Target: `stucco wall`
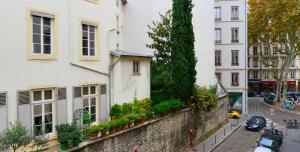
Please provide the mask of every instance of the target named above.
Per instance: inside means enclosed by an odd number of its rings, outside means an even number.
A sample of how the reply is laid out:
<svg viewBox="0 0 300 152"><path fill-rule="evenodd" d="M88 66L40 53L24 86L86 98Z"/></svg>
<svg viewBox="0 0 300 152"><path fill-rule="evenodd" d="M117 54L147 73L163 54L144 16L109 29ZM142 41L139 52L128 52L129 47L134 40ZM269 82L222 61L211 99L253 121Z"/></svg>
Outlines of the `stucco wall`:
<svg viewBox="0 0 300 152"><path fill-rule="evenodd" d="M193 138L194 142L202 136L206 132L212 129L218 125L226 120L226 115L225 115L227 107L226 108L227 97L223 97L225 98L220 99L218 108L215 111L207 113L208 112L194 112L190 109L186 109L179 112L162 118L157 120L152 121L137 127L109 136L105 138L96 140L81 146L81 147L69 151L84 152L130 152L134 150L134 147L137 147L139 151L144 152L184 152L190 150L189 141L189 130L192 129L194 133Z"/></svg>

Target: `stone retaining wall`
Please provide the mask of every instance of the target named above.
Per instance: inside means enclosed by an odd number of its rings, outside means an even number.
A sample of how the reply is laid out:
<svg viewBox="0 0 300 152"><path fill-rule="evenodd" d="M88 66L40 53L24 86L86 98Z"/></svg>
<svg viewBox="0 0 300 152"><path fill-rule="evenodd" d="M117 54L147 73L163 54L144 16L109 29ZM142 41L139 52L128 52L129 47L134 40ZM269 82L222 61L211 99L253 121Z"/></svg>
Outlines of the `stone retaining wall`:
<svg viewBox="0 0 300 152"><path fill-rule="evenodd" d="M215 127L226 120L227 104L228 97L224 97L219 99L219 103L218 107L215 111L209 112L199 112L201 111L194 112L190 109L186 109L181 111L177 113L172 114L159 119L153 120L144 124L109 136L104 138L93 141L88 142L83 144L77 148L70 150L76 152L132 152L136 146L139 152L184 152L190 150L189 140L190 138L189 133L192 129L192 135L194 143L206 132Z"/></svg>

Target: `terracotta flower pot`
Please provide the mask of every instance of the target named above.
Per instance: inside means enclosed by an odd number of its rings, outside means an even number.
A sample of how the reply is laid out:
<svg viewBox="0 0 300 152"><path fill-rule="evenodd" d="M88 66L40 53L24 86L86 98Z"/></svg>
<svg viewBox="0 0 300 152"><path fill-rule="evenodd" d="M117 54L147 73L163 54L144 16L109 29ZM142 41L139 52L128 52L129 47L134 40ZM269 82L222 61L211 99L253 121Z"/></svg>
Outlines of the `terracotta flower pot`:
<svg viewBox="0 0 300 152"><path fill-rule="evenodd" d="M132 121L129 125L129 129L130 128L134 127L135 123L133 122Z"/></svg>
<svg viewBox="0 0 300 152"><path fill-rule="evenodd" d="M97 139L98 135L99 134L91 134L90 137L91 140L93 140Z"/></svg>
<svg viewBox="0 0 300 152"><path fill-rule="evenodd" d="M98 138L102 137L102 132L99 132L97 135Z"/></svg>

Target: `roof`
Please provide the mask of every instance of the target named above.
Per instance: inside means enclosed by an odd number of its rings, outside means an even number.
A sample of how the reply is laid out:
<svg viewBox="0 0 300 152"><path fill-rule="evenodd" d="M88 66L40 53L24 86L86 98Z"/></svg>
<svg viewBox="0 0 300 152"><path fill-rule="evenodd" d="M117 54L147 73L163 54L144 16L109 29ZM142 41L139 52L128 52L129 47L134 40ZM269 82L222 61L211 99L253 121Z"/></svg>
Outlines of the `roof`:
<svg viewBox="0 0 300 152"><path fill-rule="evenodd" d="M152 58L153 56L152 54L140 51L141 52L132 51L116 50L115 51L111 51L110 54L114 56L126 56L137 57L141 57Z"/></svg>

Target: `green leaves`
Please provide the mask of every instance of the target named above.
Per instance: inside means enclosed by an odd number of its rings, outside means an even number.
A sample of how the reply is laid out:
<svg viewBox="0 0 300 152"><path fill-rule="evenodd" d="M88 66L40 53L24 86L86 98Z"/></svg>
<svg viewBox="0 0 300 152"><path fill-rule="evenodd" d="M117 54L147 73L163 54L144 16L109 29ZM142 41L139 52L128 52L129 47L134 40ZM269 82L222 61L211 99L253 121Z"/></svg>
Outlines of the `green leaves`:
<svg viewBox="0 0 300 152"><path fill-rule="evenodd" d="M195 95L193 96L194 102L195 100L194 107L194 108L198 108L204 110L210 111L216 108L217 106L217 96L215 92L216 89L215 88L211 89L208 89L204 87L201 87L197 86L196 89Z"/></svg>
<svg viewBox="0 0 300 152"><path fill-rule="evenodd" d="M153 109L155 115L161 115L166 114L166 113L171 111L172 110L178 110L182 108L183 107L183 103L179 100L167 100L169 101L164 101L154 106Z"/></svg>

